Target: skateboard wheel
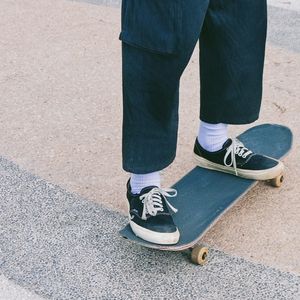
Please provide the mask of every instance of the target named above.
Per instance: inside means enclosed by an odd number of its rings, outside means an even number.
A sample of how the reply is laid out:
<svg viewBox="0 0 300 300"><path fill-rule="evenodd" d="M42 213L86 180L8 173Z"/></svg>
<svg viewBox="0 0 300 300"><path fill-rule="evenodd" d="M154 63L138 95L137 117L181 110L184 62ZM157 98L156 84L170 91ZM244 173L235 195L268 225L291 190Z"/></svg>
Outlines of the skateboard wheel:
<svg viewBox="0 0 300 300"><path fill-rule="evenodd" d="M270 180L272 186L276 187L280 187L281 186L284 179L283 175L282 174L272 179L271 178L271 182Z"/></svg>
<svg viewBox="0 0 300 300"><path fill-rule="evenodd" d="M201 245L197 245L192 249L191 258L192 262L199 265L204 265L207 261L208 252L208 248Z"/></svg>

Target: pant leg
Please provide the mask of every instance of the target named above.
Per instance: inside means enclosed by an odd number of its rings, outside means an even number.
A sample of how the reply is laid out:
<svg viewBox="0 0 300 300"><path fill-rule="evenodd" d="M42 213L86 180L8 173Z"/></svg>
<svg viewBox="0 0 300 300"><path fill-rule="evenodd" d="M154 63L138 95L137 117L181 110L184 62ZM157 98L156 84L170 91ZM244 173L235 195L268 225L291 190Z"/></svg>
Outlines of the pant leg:
<svg viewBox="0 0 300 300"><path fill-rule="evenodd" d="M260 109L262 93L262 83L265 47L267 20L266 0L211 0L205 19L200 39L200 64L201 92L200 119L209 123L245 124L253 122L258 118Z"/></svg>
<svg viewBox="0 0 300 300"><path fill-rule="evenodd" d="M176 152L178 121L179 84L181 76L192 54L199 37L204 18L208 5L208 0L163 0L122 0L122 30L119 37L122 41L122 82L123 104L122 144L123 170L134 173L147 173L163 169L174 160Z"/></svg>

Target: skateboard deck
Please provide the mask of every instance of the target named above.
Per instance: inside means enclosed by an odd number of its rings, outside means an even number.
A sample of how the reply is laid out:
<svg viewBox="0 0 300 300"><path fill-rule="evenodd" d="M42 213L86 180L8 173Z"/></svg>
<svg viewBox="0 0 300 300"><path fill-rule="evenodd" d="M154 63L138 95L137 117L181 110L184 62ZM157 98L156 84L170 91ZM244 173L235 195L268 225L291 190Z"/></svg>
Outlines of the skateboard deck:
<svg viewBox="0 0 300 300"><path fill-rule="evenodd" d="M180 232L180 239L178 243L174 245L163 245L151 243L137 237L132 231L129 224L119 232L122 237L140 245L150 248L173 251L181 251L193 247L216 221L233 205L247 193L250 189L256 185L257 181L241 178L236 176L207 169L197 166L189 172L172 186L178 192L177 197L171 199L171 204L178 209L177 213L173 215L173 219ZM291 148L293 139L291 130L284 126L273 124L264 124L250 128L237 137L248 148L257 153L266 155L277 159L281 159L288 153Z"/></svg>

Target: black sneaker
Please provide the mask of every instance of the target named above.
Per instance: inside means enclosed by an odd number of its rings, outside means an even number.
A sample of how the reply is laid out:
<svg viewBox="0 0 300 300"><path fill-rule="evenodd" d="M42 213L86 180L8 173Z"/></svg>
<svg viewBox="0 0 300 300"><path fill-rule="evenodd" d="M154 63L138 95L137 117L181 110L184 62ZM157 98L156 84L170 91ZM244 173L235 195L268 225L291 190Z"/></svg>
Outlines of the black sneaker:
<svg viewBox="0 0 300 300"><path fill-rule="evenodd" d="M178 242L180 234L173 221L170 210L175 213L178 211L167 201L166 196L171 197L175 197L178 192L174 189L162 189L156 186L150 186L143 188L139 194L135 194L131 193L130 178L127 183L127 198L129 202L129 221L131 228L135 235L143 239L152 243L163 244L175 244Z"/></svg>
<svg viewBox="0 0 300 300"><path fill-rule="evenodd" d="M262 155L254 153L243 145L238 139L228 139L224 144L221 150L213 152L206 151L199 143L197 137L194 146L194 155L198 165L201 167L233 174L240 177L258 180L265 180L274 178L280 175L283 171L284 167L283 163L278 160Z"/></svg>

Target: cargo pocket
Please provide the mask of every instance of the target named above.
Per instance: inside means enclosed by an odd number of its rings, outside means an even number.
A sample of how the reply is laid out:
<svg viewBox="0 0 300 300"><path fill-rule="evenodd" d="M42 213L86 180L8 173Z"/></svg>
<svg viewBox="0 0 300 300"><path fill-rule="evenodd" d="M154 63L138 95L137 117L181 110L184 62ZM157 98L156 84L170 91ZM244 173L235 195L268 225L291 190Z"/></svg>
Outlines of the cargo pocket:
<svg viewBox="0 0 300 300"><path fill-rule="evenodd" d="M166 54L176 54L180 48L180 43L182 20L181 0L122 0L121 17L121 31L118 39L133 46L144 48L157 53Z"/></svg>

